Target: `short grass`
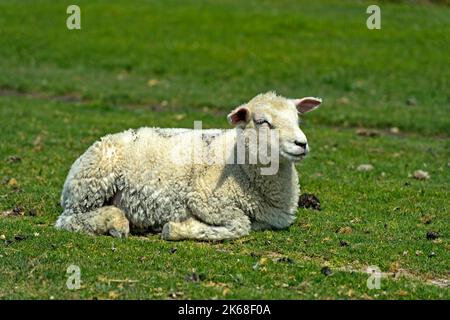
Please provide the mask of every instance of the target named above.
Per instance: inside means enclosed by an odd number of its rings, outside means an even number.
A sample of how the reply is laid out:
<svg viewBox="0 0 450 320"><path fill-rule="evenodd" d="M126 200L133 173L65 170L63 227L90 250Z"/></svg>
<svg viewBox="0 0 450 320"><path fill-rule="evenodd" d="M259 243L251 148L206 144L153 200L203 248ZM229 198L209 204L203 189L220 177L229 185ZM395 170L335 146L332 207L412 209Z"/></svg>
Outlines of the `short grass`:
<svg viewBox="0 0 450 320"><path fill-rule="evenodd" d="M82 31L68 31L65 27L67 1L46 1L20 2L2 0L0 6L0 213L21 206L24 216L0 216L0 278L0 298L89 298L184 298L351 299L449 299L449 238L450 72L450 7L430 4L416 5L382 2L382 31L369 31L365 26L367 2L351 1L140 1L128 6L126 1L77 1L82 9ZM286 96L316 95L324 98L323 108L305 117L302 126L311 143L312 153L298 168L303 192L316 194L321 200L323 210L299 209L297 222L287 230L259 232L238 240L219 243L191 242L165 243L156 235L118 240L107 237L93 237L57 231L52 226L60 212L59 195L70 165L90 144L105 134L139 126L192 127L194 120L203 120L203 127L226 127L225 112L260 92L274 89ZM81 268L82 288L68 291L66 268L73 263ZM386 274L379 289L368 289L366 267L377 266ZM366 138L355 133L357 127L377 129L380 135ZM427 171L432 178L421 182L408 176L419 169ZM366 162L375 166L372 172L358 172L355 167ZM439 239L427 240L428 231L438 232ZM333 273L327 277L320 271L327 265ZM22 160L12 164L8 156L19 155ZM391 133L391 127L398 127L401 133Z"/></svg>

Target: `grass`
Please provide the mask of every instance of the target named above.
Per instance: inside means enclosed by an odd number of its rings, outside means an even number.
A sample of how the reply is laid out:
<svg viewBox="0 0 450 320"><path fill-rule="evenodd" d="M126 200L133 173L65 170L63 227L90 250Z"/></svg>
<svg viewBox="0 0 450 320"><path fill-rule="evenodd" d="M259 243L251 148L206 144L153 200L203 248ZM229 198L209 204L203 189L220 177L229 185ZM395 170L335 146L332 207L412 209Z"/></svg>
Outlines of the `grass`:
<svg viewBox="0 0 450 320"><path fill-rule="evenodd" d="M140 2L132 6L123 1L77 1L82 9L82 31L67 31L65 9L71 2L35 1L24 4L0 0L0 180L0 213L20 206L24 216L0 216L0 270L0 299L147 298L318 299L449 299L449 214L450 96L449 91L450 7L430 4L382 3L382 30L372 32L365 27L367 2L343 1L188 1ZM220 243L164 242L156 235L118 240L107 237L92 237L53 230L53 224L60 212L59 197L69 166L88 146L104 134L139 126L192 127L194 120L203 120L203 127L226 127L226 112L260 92L274 89L291 98L312 95L324 97L323 107L305 118L302 126L311 143L312 153L298 168L303 192L317 194L323 210L299 209L297 222L288 230L259 232L238 240ZM365 269L374 264L386 273L379 290L367 289ZM66 269L71 263L81 267L82 288L68 291ZM358 127L377 129L381 134L371 138L355 134ZM422 182L408 176L418 169L428 171L431 178ZM358 172L357 165L371 162L374 171ZM426 232L439 232L439 239L427 240ZM320 272L326 265L333 271L329 277ZM23 160L13 163L7 159L14 154ZM390 133L390 127L399 127L400 134Z"/></svg>

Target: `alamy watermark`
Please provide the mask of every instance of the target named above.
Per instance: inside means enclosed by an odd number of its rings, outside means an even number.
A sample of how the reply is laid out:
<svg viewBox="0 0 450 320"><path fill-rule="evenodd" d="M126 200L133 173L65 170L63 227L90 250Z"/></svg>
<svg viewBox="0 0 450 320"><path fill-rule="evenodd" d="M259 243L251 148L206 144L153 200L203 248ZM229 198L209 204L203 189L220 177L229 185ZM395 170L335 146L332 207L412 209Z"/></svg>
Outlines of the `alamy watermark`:
<svg viewBox="0 0 450 320"><path fill-rule="evenodd" d="M369 277L367 280L367 288L372 290L373 289L380 289L381 287L381 279L383 275L379 267L377 266L369 266L366 271L369 275Z"/></svg>
<svg viewBox="0 0 450 320"><path fill-rule="evenodd" d="M66 25L69 30L80 30L81 28L81 10L79 6L77 5L69 5L66 10L66 13L70 15L66 20Z"/></svg>
<svg viewBox="0 0 450 320"><path fill-rule="evenodd" d="M366 19L366 25L368 29L372 30L377 29L381 29L381 10L379 6L377 5L371 5L367 7L366 12L366 13L371 15Z"/></svg>
<svg viewBox="0 0 450 320"><path fill-rule="evenodd" d="M69 265L66 271L66 273L68 276L66 283L66 287L70 290L77 290L81 288L81 270L79 266L71 264L72 265Z"/></svg>
<svg viewBox="0 0 450 320"><path fill-rule="evenodd" d="M187 131L182 134L172 135L170 143L173 146L170 152L170 158L173 163L180 166L193 164L204 165L249 164L258 166L262 175L273 175L278 172L280 151L278 130L255 129L251 128L219 131L219 133L212 133L207 130L202 130L202 121L194 121L194 130Z"/></svg>
<svg viewBox="0 0 450 320"><path fill-rule="evenodd" d="M70 15L66 20L66 25L69 30L81 30L81 10L79 6L72 4L67 7L66 13ZM371 15L366 19L366 25L368 29L373 30L377 30L381 29L381 8L377 5L371 5L366 8L366 13Z"/></svg>

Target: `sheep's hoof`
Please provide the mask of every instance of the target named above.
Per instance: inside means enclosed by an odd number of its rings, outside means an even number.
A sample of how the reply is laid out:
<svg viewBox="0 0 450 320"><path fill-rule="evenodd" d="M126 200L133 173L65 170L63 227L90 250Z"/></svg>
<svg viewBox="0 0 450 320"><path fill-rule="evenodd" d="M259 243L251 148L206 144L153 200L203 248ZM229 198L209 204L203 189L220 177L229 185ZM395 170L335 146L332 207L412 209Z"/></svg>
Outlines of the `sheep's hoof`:
<svg viewBox="0 0 450 320"><path fill-rule="evenodd" d="M113 228L108 231L108 232L112 237L117 238L127 238L128 236L128 232L126 230L122 231L120 231L114 228Z"/></svg>
<svg viewBox="0 0 450 320"><path fill-rule="evenodd" d="M162 239L165 240L176 240L176 238L174 235L174 231L175 223L173 222L167 222L163 227L161 234Z"/></svg>

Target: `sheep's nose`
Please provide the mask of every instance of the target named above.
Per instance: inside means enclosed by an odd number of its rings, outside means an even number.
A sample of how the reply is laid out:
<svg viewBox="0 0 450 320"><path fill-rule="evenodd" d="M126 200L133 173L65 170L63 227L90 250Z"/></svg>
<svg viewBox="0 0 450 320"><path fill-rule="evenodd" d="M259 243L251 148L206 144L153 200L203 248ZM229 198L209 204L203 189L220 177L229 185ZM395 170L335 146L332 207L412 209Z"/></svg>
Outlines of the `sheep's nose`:
<svg viewBox="0 0 450 320"><path fill-rule="evenodd" d="M307 145L307 143L305 142L301 142L296 140L295 142L294 140L295 145L302 147L304 149L306 149Z"/></svg>

